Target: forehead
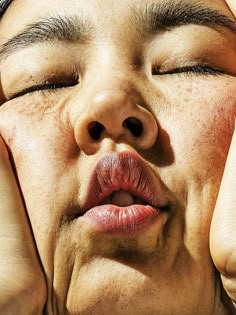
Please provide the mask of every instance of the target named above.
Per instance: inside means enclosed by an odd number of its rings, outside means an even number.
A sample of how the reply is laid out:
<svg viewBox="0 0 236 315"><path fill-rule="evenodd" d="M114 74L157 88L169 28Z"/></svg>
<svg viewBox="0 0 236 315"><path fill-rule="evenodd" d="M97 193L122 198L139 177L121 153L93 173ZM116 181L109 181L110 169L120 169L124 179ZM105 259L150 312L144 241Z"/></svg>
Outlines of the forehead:
<svg viewBox="0 0 236 315"><path fill-rule="evenodd" d="M0 26L0 31L2 35L7 34L8 38L15 35L25 28L25 26L45 17L58 14L67 15L77 14L91 20L99 29L110 30L116 27L120 24L124 24L132 15L134 8L144 7L148 6L162 4L181 5L181 3L186 2L193 4L202 4L208 7L213 8L227 15L233 17L224 0L190 0L186 1L182 0L104 0L53 0L14 0L3 17Z"/></svg>

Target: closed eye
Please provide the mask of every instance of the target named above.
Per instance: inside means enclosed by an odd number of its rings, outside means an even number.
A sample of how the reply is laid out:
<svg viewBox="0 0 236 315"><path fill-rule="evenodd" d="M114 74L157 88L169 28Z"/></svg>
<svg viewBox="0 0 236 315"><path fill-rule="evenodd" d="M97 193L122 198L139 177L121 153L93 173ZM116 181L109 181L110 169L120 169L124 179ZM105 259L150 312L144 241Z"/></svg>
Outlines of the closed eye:
<svg viewBox="0 0 236 315"><path fill-rule="evenodd" d="M61 89L74 86L78 84L79 83L74 81L72 82L61 82L55 83L57 82L51 83L47 83L35 85L28 87L10 96L9 100L31 93L35 92L40 91L54 92L60 89Z"/></svg>
<svg viewBox="0 0 236 315"><path fill-rule="evenodd" d="M153 75L162 75L181 74L189 74L208 75L213 75L226 74L222 71L208 66L195 65L197 66L186 66L172 69L165 71L160 70L159 68L155 67L153 71Z"/></svg>

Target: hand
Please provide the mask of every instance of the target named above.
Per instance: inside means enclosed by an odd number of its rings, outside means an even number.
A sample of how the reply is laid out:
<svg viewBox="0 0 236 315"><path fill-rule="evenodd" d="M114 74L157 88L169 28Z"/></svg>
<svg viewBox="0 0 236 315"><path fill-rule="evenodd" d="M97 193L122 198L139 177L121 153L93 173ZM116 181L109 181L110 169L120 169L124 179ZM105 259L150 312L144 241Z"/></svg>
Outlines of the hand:
<svg viewBox="0 0 236 315"><path fill-rule="evenodd" d="M13 173L6 148L0 136L0 314L8 315L31 314L42 314L43 307L46 299L46 286L37 256L33 239L19 190Z"/></svg>
<svg viewBox="0 0 236 315"><path fill-rule="evenodd" d="M236 132L235 130L232 140L225 167L224 173L213 216L210 233L210 248L213 261L217 269L220 271L223 285L229 297L231 298L235 306L236 298ZM225 0L235 17L236 15L236 0Z"/></svg>
<svg viewBox="0 0 236 315"><path fill-rule="evenodd" d="M221 274L223 284L227 293L232 300L236 303L236 132L235 130L232 140L223 176L219 193L214 212L211 226L210 237L210 246L212 258L217 268Z"/></svg>

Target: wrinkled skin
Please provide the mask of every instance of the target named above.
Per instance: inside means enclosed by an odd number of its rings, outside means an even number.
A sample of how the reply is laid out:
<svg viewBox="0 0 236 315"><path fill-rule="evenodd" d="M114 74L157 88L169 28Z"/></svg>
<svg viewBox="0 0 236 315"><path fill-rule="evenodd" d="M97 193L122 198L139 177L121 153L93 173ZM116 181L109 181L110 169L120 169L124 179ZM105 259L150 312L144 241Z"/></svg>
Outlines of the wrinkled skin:
<svg viewBox="0 0 236 315"><path fill-rule="evenodd" d="M132 6L150 5L153 1L129 0L125 1L71 0L69 5L67 0L26 0L15 0L5 15L0 26L1 43L17 34L27 25L50 15L82 15L93 24L91 40L80 43L35 44L30 47L16 51L1 61L2 105L0 109L0 132L11 153L47 284L46 314L109 314L113 314L210 315L233 314L233 308L222 287L220 276L213 263L209 248L209 234L212 216L234 128L234 119L236 111L236 34L221 27L215 29L201 25L186 25L147 36L142 35L131 21ZM162 190L168 201L168 209L156 224L151 225L144 232L128 236L114 236L97 232L82 217L78 219L75 212L83 203L86 197L93 167L98 159L106 153L128 151L136 152L145 160L161 184ZM195 60L203 60L210 67L221 70L221 74L202 74L191 72L158 75L151 70L157 65L167 72L183 65L192 66ZM120 128L124 117L139 117L144 127L144 135L141 139ZM52 79L56 81L73 81L73 86L51 90L29 92L23 95L18 93L33 85L44 84ZM101 119L106 131L97 142L88 136L88 123ZM204 4L221 12L228 16L233 17L225 2L205 0ZM79 84L75 84L74 73L79 77ZM157 125L158 132L153 131Z"/></svg>

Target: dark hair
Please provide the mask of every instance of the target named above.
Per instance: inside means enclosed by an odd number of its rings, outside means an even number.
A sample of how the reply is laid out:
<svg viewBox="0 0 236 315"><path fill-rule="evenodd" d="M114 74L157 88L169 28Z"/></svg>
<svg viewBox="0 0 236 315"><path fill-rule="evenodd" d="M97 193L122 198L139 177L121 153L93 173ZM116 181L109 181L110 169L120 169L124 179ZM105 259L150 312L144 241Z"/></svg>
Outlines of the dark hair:
<svg viewBox="0 0 236 315"><path fill-rule="evenodd" d="M0 0L0 18L2 17L8 7L12 1L13 0Z"/></svg>

